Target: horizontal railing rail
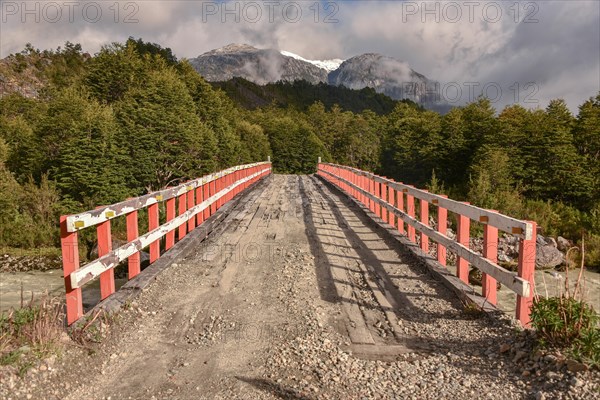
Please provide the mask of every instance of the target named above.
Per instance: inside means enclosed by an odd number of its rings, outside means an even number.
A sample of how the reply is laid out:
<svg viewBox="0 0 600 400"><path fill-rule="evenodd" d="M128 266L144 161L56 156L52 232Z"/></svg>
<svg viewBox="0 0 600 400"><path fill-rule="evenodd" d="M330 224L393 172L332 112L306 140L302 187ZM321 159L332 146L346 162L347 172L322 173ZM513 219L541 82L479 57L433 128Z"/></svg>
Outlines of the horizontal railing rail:
<svg viewBox="0 0 600 400"><path fill-rule="evenodd" d="M492 304L497 305L497 281L517 294L516 318L526 327L530 321L530 311L534 290L534 282L536 227L535 222L519 220L499 213L493 210L484 209L423 190L351 167L326 163L318 163L318 174L344 191L366 206L385 222L397 228L400 233L405 234L411 242L416 243L416 232L420 233L420 247L426 254L429 250L429 238L437 243L437 262L442 266L446 266L448 249L457 255L457 277L468 285L469 264L482 271L482 295ZM517 236L519 241L518 273L514 273L497 264L498 240L498 230ZM484 239L483 255L469 248L471 219L484 225ZM457 214L457 241L447 236L447 211ZM429 204L437 207L437 230L429 225ZM415 214L415 199L419 200L419 218Z"/></svg>
<svg viewBox="0 0 600 400"><path fill-rule="evenodd" d="M101 297L102 301L115 292L114 268L120 263L128 259L128 279L132 279L140 273L140 251L149 246L151 264L160 257L160 239L166 237L164 250L169 250L175 243L175 234L177 230L179 240L210 216L236 195L263 177L271 173L271 162L262 162L234 167L187 182L181 185L85 212L61 217L61 239L66 295L67 321L69 325L83 316L82 296L81 289L83 285L99 277ZM98 258L81 267L79 266L78 231L94 226L97 228ZM116 249L112 249L110 221L120 216L126 216L127 243ZM138 210L148 209L148 232L140 236L138 222ZM159 205L166 201L166 223L159 225ZM178 214L176 217L176 201L178 206Z"/></svg>

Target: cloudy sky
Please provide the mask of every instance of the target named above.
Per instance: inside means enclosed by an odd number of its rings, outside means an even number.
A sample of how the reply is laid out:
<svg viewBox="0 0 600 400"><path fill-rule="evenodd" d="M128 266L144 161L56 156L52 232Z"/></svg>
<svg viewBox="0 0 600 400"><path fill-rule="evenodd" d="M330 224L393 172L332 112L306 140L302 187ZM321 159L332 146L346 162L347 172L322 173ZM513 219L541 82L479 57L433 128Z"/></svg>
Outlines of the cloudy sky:
<svg viewBox="0 0 600 400"><path fill-rule="evenodd" d="M172 48L179 58L192 58L206 51L232 43L247 43L259 47L291 51L310 59L347 58L367 52L377 52L408 62L413 69L440 82L440 94L452 103L464 103L483 92L494 101L497 108L516 102L528 107L545 107L550 98L564 98L574 112L577 106L600 90L600 1L392 1L225 1L79 1L0 1L0 58L19 51L29 42L39 49L55 48L67 41L81 43L85 51L95 53L105 44L134 36Z"/></svg>

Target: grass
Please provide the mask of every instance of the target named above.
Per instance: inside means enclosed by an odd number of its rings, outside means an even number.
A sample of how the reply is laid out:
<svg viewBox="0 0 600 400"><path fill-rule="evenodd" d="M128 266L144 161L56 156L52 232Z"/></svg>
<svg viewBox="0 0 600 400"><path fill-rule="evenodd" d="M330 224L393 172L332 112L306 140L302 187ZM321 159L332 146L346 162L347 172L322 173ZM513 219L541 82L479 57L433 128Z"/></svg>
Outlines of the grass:
<svg viewBox="0 0 600 400"><path fill-rule="evenodd" d="M60 349L60 337L64 329L64 319L62 303L57 299L44 295L38 301L34 301L33 296L26 305L22 293L20 308L7 311L0 314L0 365L4 366L11 365L17 369L19 375L23 376L30 367L34 365L36 360L58 353Z"/></svg>
<svg viewBox="0 0 600 400"><path fill-rule="evenodd" d="M0 254L7 254L14 257L50 257L52 258L57 257L61 257L61 249L57 247L51 247L29 248L27 249L11 247L2 246L0 249Z"/></svg>
<svg viewBox="0 0 600 400"><path fill-rule="evenodd" d="M532 325L536 330L539 345L545 348L558 348L566 351L572 358L596 368L600 368L600 315L585 301L583 293L583 281L585 242L582 238L581 247L581 268L573 289L569 288L568 273L569 265L572 261L569 252L580 249L571 248L567 254L566 278L558 296L552 297L545 297L535 296L531 312Z"/></svg>

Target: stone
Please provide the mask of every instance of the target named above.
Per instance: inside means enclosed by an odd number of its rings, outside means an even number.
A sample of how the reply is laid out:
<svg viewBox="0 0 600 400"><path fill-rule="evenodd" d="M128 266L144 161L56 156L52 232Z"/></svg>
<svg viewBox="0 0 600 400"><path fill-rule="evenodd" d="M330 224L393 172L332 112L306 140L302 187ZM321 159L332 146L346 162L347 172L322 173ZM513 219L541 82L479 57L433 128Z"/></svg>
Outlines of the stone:
<svg viewBox="0 0 600 400"><path fill-rule="evenodd" d="M557 248L561 251L565 252L572 246L571 242L567 239L561 236L558 236L556 240L557 244Z"/></svg>
<svg viewBox="0 0 600 400"><path fill-rule="evenodd" d="M546 398L545 393L540 391L539 391L537 392L536 392L534 396L535 396L535 400L545 400Z"/></svg>
<svg viewBox="0 0 600 400"><path fill-rule="evenodd" d="M516 363L518 362L525 357L526 357L527 353L523 351L517 351L517 352L513 359L513 362Z"/></svg>
<svg viewBox="0 0 600 400"><path fill-rule="evenodd" d="M507 343L505 343L501 345L499 351L501 353L505 353L511 350L511 345Z"/></svg>
<svg viewBox="0 0 600 400"><path fill-rule="evenodd" d="M575 387L578 387L583 386L584 382L580 379L576 377L573 377L570 381L571 385Z"/></svg>
<svg viewBox="0 0 600 400"><path fill-rule="evenodd" d="M551 244L541 244L538 242L536 246L536 260L535 265L536 269L547 269L554 268L562 264L565 260L564 254Z"/></svg>
<svg viewBox="0 0 600 400"><path fill-rule="evenodd" d="M567 360L566 365L568 370L572 372L583 372L588 370L588 366L584 364L574 360Z"/></svg>

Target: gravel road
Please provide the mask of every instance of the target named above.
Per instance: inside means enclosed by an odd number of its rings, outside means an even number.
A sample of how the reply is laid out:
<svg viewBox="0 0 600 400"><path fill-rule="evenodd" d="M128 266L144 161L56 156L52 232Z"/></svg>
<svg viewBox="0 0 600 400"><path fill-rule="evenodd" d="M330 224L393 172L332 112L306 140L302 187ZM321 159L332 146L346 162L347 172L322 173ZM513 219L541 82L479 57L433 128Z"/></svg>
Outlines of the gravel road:
<svg viewBox="0 0 600 400"><path fill-rule="evenodd" d="M5 382L0 389L2 398L128 399L456 399L600 399L598 371L575 371L561 356L534 351L526 334L518 334L508 317L468 312L452 293L434 279L410 253L375 224L356 205L315 177L276 175L247 196L247 200L235 207L218 229L190 255L167 268L145 292L111 322L105 340L91 355L83 351L69 351L49 369L44 379L38 370L25 377L36 386L31 390L14 381L9 392Z"/></svg>

